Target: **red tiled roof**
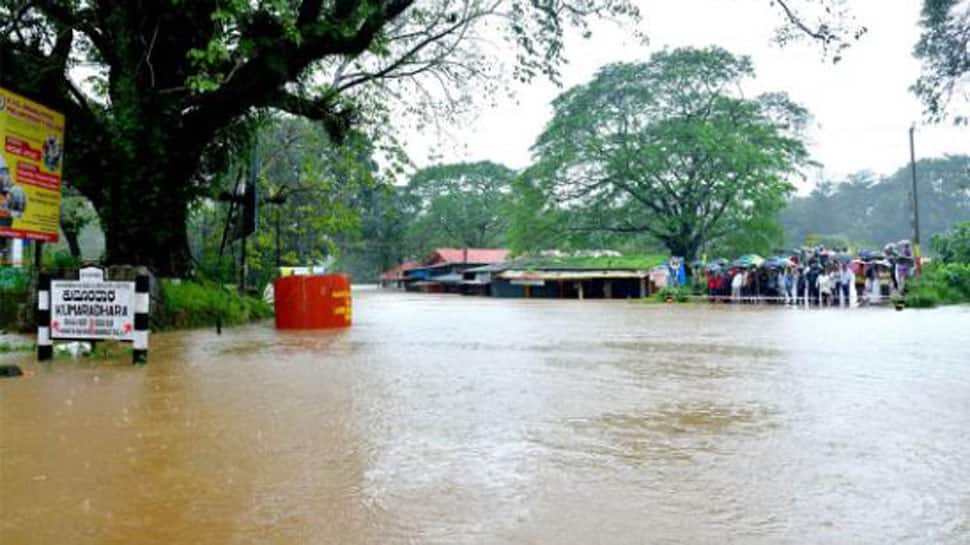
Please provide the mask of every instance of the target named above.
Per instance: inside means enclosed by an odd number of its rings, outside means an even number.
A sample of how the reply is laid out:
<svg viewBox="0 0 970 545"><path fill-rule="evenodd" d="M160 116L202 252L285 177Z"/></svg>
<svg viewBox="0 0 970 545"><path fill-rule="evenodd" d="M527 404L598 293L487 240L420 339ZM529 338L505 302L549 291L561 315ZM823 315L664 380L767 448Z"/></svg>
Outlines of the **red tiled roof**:
<svg viewBox="0 0 970 545"><path fill-rule="evenodd" d="M504 262L507 258L510 251L506 249L482 249L470 248L466 249L458 248L438 248L432 254L426 264L431 265L454 263L493 264Z"/></svg>
<svg viewBox="0 0 970 545"><path fill-rule="evenodd" d="M394 280L401 279L404 272L414 268L420 266L417 262L411 261L407 261L395 266L381 274L380 278L383 280Z"/></svg>

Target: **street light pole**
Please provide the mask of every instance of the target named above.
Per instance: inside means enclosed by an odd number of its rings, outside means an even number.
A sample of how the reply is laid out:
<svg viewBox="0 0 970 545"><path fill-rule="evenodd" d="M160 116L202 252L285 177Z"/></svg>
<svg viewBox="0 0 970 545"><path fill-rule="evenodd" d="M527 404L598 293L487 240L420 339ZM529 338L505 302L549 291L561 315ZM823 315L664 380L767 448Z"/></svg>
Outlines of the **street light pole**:
<svg viewBox="0 0 970 545"><path fill-rule="evenodd" d="M921 275L921 258L920 239L919 222L918 203L917 182L914 140L915 124L909 128L909 137L911 161L912 186L911 190L912 218L912 230L914 257L916 261L917 276Z"/></svg>

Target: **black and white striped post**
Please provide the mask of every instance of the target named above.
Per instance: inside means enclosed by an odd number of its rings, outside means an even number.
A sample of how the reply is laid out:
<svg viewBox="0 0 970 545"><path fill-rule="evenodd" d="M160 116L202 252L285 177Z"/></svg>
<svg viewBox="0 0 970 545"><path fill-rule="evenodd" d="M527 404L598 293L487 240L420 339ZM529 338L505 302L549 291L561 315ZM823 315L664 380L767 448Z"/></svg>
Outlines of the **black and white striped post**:
<svg viewBox="0 0 970 545"><path fill-rule="evenodd" d="M51 310L50 309L50 295L51 279L49 275L40 272L38 279L38 287L37 314L36 318L37 324L37 353L38 361L42 361L51 360L53 356L53 346L50 333Z"/></svg>
<svg viewBox="0 0 970 545"><path fill-rule="evenodd" d="M137 275L135 283L134 311L133 350L133 363L147 363L148 351L149 321L150 297L150 277L147 275Z"/></svg>

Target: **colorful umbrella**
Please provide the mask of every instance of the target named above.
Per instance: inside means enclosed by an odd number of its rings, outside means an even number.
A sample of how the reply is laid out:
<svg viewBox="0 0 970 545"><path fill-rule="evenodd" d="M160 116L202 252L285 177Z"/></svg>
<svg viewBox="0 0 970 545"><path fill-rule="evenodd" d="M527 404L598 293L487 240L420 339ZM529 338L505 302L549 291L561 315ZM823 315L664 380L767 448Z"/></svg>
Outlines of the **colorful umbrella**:
<svg viewBox="0 0 970 545"><path fill-rule="evenodd" d="M740 267L759 267L763 265L765 261L762 257L755 254L748 254L742 256L735 260L734 265Z"/></svg>

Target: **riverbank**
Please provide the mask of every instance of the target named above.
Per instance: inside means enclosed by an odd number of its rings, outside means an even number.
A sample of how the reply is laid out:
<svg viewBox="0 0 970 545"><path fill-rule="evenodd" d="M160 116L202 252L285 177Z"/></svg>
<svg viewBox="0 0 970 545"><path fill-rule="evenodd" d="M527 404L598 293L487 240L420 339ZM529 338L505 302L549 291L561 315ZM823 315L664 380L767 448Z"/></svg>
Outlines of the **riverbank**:
<svg viewBox="0 0 970 545"><path fill-rule="evenodd" d="M153 321L153 328L160 330L188 329L221 326L236 326L273 317L273 306L254 296L240 294L236 289L212 283L203 283L184 281L161 280L159 294L158 316Z"/></svg>
<svg viewBox="0 0 970 545"><path fill-rule="evenodd" d="M151 328L156 331L160 331L222 326L237 326L273 317L273 307L258 297L240 294L236 289L209 282L163 279L158 282L158 288L152 301ZM0 331L17 331L28 334L35 333L34 324L26 318L33 315L25 307L34 304L32 294L28 287L26 271L15 275L17 280L3 283L0 276Z"/></svg>

